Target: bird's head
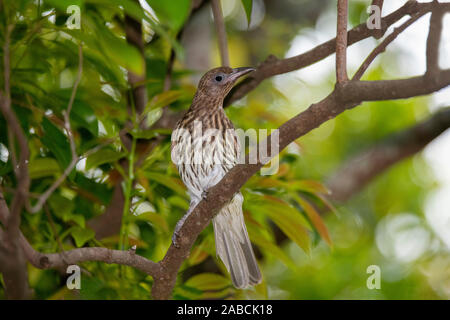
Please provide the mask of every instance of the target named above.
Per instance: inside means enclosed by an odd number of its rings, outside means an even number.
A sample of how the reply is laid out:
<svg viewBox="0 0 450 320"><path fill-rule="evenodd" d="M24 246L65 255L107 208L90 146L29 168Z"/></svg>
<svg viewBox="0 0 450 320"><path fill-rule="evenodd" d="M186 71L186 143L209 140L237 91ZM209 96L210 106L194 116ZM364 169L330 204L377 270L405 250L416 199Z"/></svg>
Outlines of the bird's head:
<svg viewBox="0 0 450 320"><path fill-rule="evenodd" d="M254 68L246 67L237 68L223 67L219 67L211 70L206 73L201 79L198 86L198 92L211 96L217 97L223 99L230 91L237 80L241 77L255 70Z"/></svg>

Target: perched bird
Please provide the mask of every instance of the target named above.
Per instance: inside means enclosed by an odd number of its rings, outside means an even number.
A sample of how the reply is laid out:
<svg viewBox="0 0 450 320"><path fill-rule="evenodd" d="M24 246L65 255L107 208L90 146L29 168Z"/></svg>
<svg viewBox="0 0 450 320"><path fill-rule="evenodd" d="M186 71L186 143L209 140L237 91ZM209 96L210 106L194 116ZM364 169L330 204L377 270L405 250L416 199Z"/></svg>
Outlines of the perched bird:
<svg viewBox="0 0 450 320"><path fill-rule="evenodd" d="M223 107L224 99L238 79L254 70L253 68L238 68L220 67L208 71L201 79L192 103L188 111L178 123L172 135L171 156L189 193L191 201L188 212L177 224L174 234L173 241L176 246L178 232L186 219L196 206L206 194L207 190L219 182L226 173L237 163L240 152L240 144L232 123L225 114ZM228 202L212 220L215 234L216 252L225 265L231 276L234 286L238 288L244 288L257 284L261 281L261 275L248 235L244 220L242 208L243 197L240 191Z"/></svg>

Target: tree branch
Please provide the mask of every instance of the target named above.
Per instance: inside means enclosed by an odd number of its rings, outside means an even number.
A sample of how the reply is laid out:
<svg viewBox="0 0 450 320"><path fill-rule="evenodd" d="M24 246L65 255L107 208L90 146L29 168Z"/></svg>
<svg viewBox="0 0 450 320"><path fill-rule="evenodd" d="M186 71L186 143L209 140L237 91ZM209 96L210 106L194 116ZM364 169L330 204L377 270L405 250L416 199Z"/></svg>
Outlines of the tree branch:
<svg viewBox="0 0 450 320"><path fill-rule="evenodd" d="M186 220L179 233L178 247L171 245L163 259L157 263L152 262L142 257L136 256L134 252L111 250L103 248L83 248L66 251L63 258L60 254L43 254L35 251L18 230L20 243L27 258L36 266L43 268L60 266L67 262L74 263L91 260L130 265L139 269L153 276L154 280L152 291L152 296L157 299L167 299L170 295L174 286L179 268L189 254L190 249L200 233L209 223L212 217L226 204L251 176L255 174L264 164L259 161L255 164L239 164L229 171L221 181L213 187L209 189L207 197L201 201ZM429 81L428 75L399 80L367 81L347 81L336 87L326 98L310 107L285 123L279 128L278 151L282 150L290 143L343 112L358 105L364 101L370 101L407 98L432 93L450 84L450 69L446 70L438 70L433 76L433 81ZM336 45L336 40L331 40L302 55L282 60L271 58L258 68L259 81L255 86L265 77L294 70L320 60L334 52ZM433 6L429 3L418 3L410 0L406 5L383 19L387 27L406 15L424 11L429 12ZM348 32L348 45L368 37L372 34L364 24ZM433 4L446 11L450 10L450 4ZM271 135L263 143L271 150ZM250 85L244 90L244 94L252 89ZM0 208L0 214L6 212ZM7 217L1 221L5 223Z"/></svg>
<svg viewBox="0 0 450 320"><path fill-rule="evenodd" d="M20 237L21 233L19 229L17 238L11 238L6 231L5 233L0 224L0 271L3 275L3 279L5 283L5 291L7 299L28 299L31 295L31 291L28 284L28 274L26 266L26 263L23 251L20 245ZM0 193L0 220L6 227L10 213L5 201L1 192Z"/></svg>
<svg viewBox="0 0 450 320"><path fill-rule="evenodd" d="M425 75L409 79L366 82L350 81L341 86L336 87L334 91L320 102L312 105L306 110L283 124L279 129L278 151L280 152L290 143L343 112L358 105L364 101L369 101L406 98L431 93L444 87L450 85L450 69L439 72L436 83L431 84ZM176 280L177 273L183 261L187 258L191 247L200 233L209 223L212 218L239 190L249 178L259 171L263 164L259 161L255 164L238 164L224 176L222 180L213 187L209 189L207 197L200 202L186 220L179 232L178 247L171 245L160 265L165 271L164 277L156 278L152 290L152 296L156 299L165 299L169 298ZM269 136L262 144L271 150L271 137ZM348 93L352 93L351 99L343 99Z"/></svg>
<svg viewBox="0 0 450 320"><path fill-rule="evenodd" d="M347 37L348 33L347 31L348 9L348 0L338 0L337 9L337 16L336 49L336 79L338 84L348 81L347 68L347 58L346 54L347 46Z"/></svg>
<svg viewBox="0 0 450 320"><path fill-rule="evenodd" d="M94 230L95 230L97 239L101 239L108 236L116 234L120 231L121 224L125 197L124 197L121 185L119 181L114 188L112 198L104 213L88 221L88 226ZM166 107L161 117L151 128L173 128L182 115L182 113L174 113ZM170 88L171 82L171 76L175 55L172 49L170 60L166 71L166 75L164 83L164 89ZM196 0L191 3L191 11L186 23L191 19L193 15L205 5L209 2L205 0ZM141 159L135 164L138 165L145 157L164 137L159 135L156 139L153 139L149 142L145 152L143 152ZM121 130L121 136L124 136L129 129L127 127ZM185 26L180 30L177 36L177 40L180 38L185 27ZM129 37L136 37L136 32L129 31ZM128 41L132 43L139 43L141 40L136 39ZM132 30L131 26L127 27ZM136 25L133 29L137 29Z"/></svg>
<svg viewBox="0 0 450 320"><path fill-rule="evenodd" d="M429 118L409 128L391 135L375 145L351 158L328 179L327 185L331 192L330 199L337 202L345 202L351 197L359 192L373 179L398 162L420 151L429 143L450 127L450 108L446 108L437 112Z"/></svg>
<svg viewBox="0 0 450 320"><path fill-rule="evenodd" d="M4 79L5 93L0 93L0 109L10 128L18 140L21 149L18 166L14 169L17 179L17 187L11 205L11 213L3 223L5 227L5 232L2 231L0 235L0 270L3 274L6 287L6 294L8 298L15 299L27 299L31 294L28 283L28 275L23 254L18 242L20 233L21 213L23 207L27 199L30 182L27 163L29 156L29 150L26 137L18 120L11 106L10 70L10 38L14 25L6 25L5 41L3 48ZM9 213L9 209L4 202L3 195L0 193L0 214L5 213ZM9 140L14 144L14 138Z"/></svg>
<svg viewBox="0 0 450 320"><path fill-rule="evenodd" d="M47 254L36 251L29 243L23 234L19 230L19 239L21 247L28 261L37 268L43 269L63 267L72 264L76 264L88 261L98 261L111 264L112 263L130 266L142 271L151 276L158 276L162 271L157 263L156 263L136 254L133 248L127 251L113 250L105 248L99 247L80 248L58 253L53 253ZM4 223L8 220L9 211L0 191L0 222Z"/></svg>
<svg viewBox="0 0 450 320"><path fill-rule="evenodd" d="M384 0L373 0L371 5L374 6L376 6L380 8L380 12L382 11L382 7L383 7Z"/></svg>
<svg viewBox="0 0 450 320"><path fill-rule="evenodd" d="M70 99L68 105L67 109L64 113L64 126L69 140L71 151L72 158L71 161L64 171L62 175L39 197L36 204L32 208L29 204L27 210L31 213L35 213L40 211L45 203L48 199L58 187L62 184L72 171L78 162L81 158L77 156L75 142L73 133L71 129L70 120L70 115L73 105L78 87L81 80L83 68L83 57L82 46L80 43L78 49L78 54L79 60L77 77L74 83ZM27 205L29 203L27 200Z"/></svg>
<svg viewBox="0 0 450 320"><path fill-rule="evenodd" d="M336 37L306 52L296 56L284 59L279 59L272 55L259 65L256 71L252 72L250 77L236 86L227 97L224 106L227 106L243 97L258 86L264 80L273 76L290 72L309 66L327 57L335 52L336 42ZM381 24L383 34L392 25L408 14L409 15L430 12L435 4L429 2L425 3L419 3L412 0L390 14L382 18ZM362 23L348 32L348 46L375 35L378 30L374 30L368 29L366 23ZM450 3L436 3L440 11L450 12Z"/></svg>
<svg viewBox="0 0 450 320"><path fill-rule="evenodd" d="M226 30L221 7L220 0L211 0L211 4L214 18L214 22L217 34L219 49L221 58L222 66L230 66L229 55L228 51L227 38Z"/></svg>
<svg viewBox="0 0 450 320"><path fill-rule="evenodd" d="M378 45L369 55L364 61L351 80L360 80L363 75L370 65L375 59L378 55L385 51L385 50L390 43L396 39L398 35L411 25L426 13L424 12L420 12L414 15L399 27L397 28Z"/></svg>
<svg viewBox="0 0 450 320"><path fill-rule="evenodd" d="M382 25L380 29L376 29L376 30L374 33L374 38L379 39L382 37L386 29ZM371 5L373 6L377 6L378 7L380 11L380 15L382 14L382 10L384 2L384 0L373 0Z"/></svg>
<svg viewBox="0 0 450 320"><path fill-rule="evenodd" d="M439 69L439 46L442 32L443 16L445 12L440 9L437 2L433 2L434 5L430 19L430 23L429 32L427 40L426 57L427 69L427 73L432 77Z"/></svg>

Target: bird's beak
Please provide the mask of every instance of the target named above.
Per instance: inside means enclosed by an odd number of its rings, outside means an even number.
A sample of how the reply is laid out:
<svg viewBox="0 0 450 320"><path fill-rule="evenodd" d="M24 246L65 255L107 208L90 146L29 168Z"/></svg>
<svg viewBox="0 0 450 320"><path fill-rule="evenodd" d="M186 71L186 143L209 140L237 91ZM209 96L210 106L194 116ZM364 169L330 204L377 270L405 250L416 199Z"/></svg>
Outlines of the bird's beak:
<svg viewBox="0 0 450 320"><path fill-rule="evenodd" d="M230 76L229 75L229 80L233 82L235 81L239 78L247 74L256 70L256 69L249 67L242 67L238 68L234 68Z"/></svg>

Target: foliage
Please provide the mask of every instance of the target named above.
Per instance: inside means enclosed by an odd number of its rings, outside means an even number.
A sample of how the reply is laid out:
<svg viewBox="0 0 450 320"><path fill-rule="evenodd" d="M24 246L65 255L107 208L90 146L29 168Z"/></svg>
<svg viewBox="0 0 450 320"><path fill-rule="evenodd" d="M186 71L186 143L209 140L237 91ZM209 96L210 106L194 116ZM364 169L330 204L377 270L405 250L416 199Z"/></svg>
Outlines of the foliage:
<svg viewBox="0 0 450 320"><path fill-rule="evenodd" d="M13 108L27 137L31 153L29 161L32 195L40 195L62 174L71 161L70 143L64 128L64 117L77 73L79 44L83 51L83 72L70 117L78 155L87 155L69 175L63 184L52 194L44 208L35 214L23 212L21 229L35 249L44 252L57 252L85 246L103 246L113 248L137 247L136 253L158 262L169 247L174 226L189 206L189 198L170 157L170 140L163 130L141 129L129 107L131 86L127 80L127 70L137 74L146 74L145 86L149 96L145 110L149 127L162 116L162 108L168 104L174 112L188 108L195 89L190 76L194 71L184 64L185 52L177 37L190 15L190 0L163 1L146 0L154 12L149 12L133 1L80 0L35 2L19 0L2 2L4 7L0 16L0 42L4 43L6 25L15 24L11 39L11 81ZM181 271L174 292L175 299L238 298L436 298L441 297L431 290L419 268L422 261L412 264L413 271L391 282L383 282L381 291L370 291L365 286L367 265L388 263L376 248L374 231L378 221L391 212L412 212L421 218L424 196L434 181L420 157L402 163L382 176L346 206L330 213L325 197L328 192L322 181L347 158L391 133L406 127L427 116L426 98L407 101L371 103L350 111L313 132L281 153L279 171L273 176L255 176L243 187L245 216L251 240L256 245L264 276L264 282L251 290L240 291L233 288L225 268L215 256L213 230L209 226L199 237ZM29 266L30 283L37 299L145 299L149 297L153 279L129 267L88 262L83 264L82 288L79 292L69 291L65 285L66 275L55 270L42 270ZM315 22L305 20L305 26L288 29L289 22L269 14L256 31L237 31L229 21L230 46L237 42L239 50L231 50L231 61L257 62L263 60L268 53L284 54L290 41L301 29ZM300 109L272 83L268 82L226 111L238 128L275 128ZM120 235L97 240L88 222L104 213L119 183L125 196L124 215ZM137 48L125 40L124 19L125 14L144 22L145 49L143 58ZM11 156L0 158L0 182L9 203L16 183ZM81 30L68 30L66 7L78 3L82 13ZM0 116L0 154L11 154L6 121ZM142 151L141 144L154 137L164 138L138 166ZM172 49L177 55L170 91L163 89ZM130 133L132 148L126 147L119 133L128 123L133 124ZM242 0L242 8L250 26L253 1ZM351 13L351 21L359 21L360 7ZM378 67L370 76L379 79L383 71ZM421 175L421 184L413 183L413 175ZM326 91L329 79L323 79L322 91ZM5 294L0 280L0 297ZM269 37L253 37L259 33ZM126 168L124 161L133 164Z"/></svg>

